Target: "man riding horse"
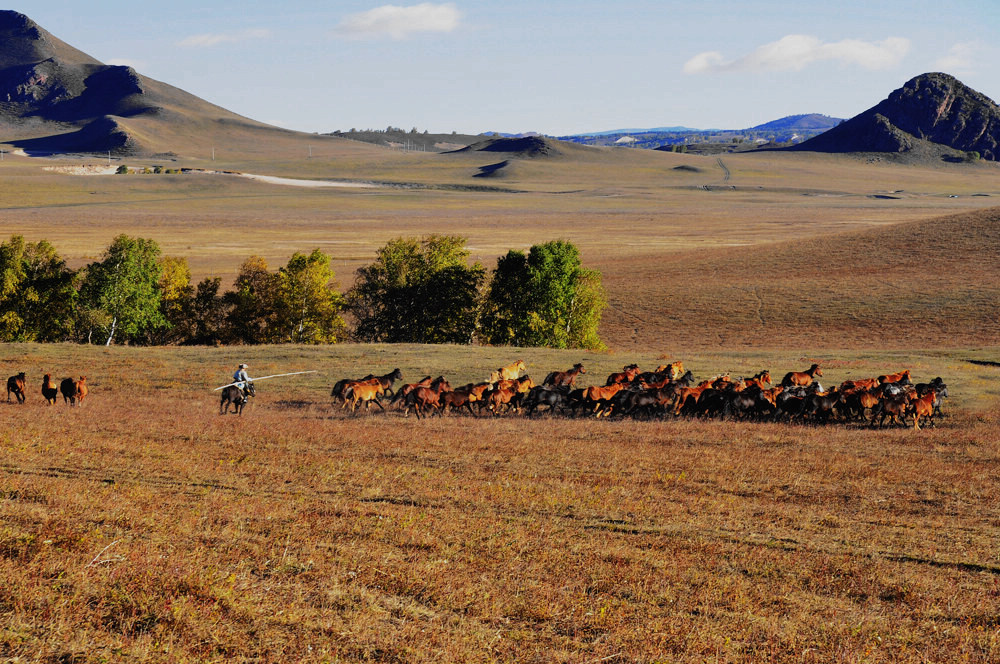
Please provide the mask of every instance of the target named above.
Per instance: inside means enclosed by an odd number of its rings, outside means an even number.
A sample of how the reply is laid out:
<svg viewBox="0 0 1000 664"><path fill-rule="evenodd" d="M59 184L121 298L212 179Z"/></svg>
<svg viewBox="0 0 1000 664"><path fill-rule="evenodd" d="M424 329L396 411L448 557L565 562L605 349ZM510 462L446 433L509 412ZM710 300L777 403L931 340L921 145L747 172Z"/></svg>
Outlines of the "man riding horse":
<svg viewBox="0 0 1000 664"><path fill-rule="evenodd" d="M249 385L252 381L247 372L248 365L242 362L233 376L234 383L242 392L245 397L249 396Z"/></svg>

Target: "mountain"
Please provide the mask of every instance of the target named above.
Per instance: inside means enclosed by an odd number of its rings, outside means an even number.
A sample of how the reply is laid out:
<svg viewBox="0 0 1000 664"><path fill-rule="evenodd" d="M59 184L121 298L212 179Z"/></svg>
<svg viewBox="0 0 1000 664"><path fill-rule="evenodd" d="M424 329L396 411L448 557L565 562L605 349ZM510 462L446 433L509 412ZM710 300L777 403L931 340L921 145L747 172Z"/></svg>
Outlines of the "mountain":
<svg viewBox="0 0 1000 664"><path fill-rule="evenodd" d="M875 152L918 153L938 149L977 152L985 159L1000 160L1000 107L988 97L965 85L952 76L942 73L926 73L910 80L877 105L792 149L826 152Z"/></svg>
<svg viewBox="0 0 1000 664"><path fill-rule="evenodd" d="M538 136L528 136L517 138L492 138L477 142L460 149L448 152L447 154L469 153L473 152L502 153L517 157L528 158L554 156L563 153L557 146L558 141Z"/></svg>
<svg viewBox="0 0 1000 664"><path fill-rule="evenodd" d="M109 66L56 38L26 16L15 11L3 10L0 14L0 140L29 151L46 152L110 152L120 155L165 153L196 149L202 152L217 140L226 140L231 145L250 145L272 137L298 134L245 118L172 86L144 76L127 66Z"/></svg>
<svg viewBox="0 0 1000 664"><path fill-rule="evenodd" d="M825 131L834 127L844 120L814 113L788 116L749 128L747 132L806 132Z"/></svg>

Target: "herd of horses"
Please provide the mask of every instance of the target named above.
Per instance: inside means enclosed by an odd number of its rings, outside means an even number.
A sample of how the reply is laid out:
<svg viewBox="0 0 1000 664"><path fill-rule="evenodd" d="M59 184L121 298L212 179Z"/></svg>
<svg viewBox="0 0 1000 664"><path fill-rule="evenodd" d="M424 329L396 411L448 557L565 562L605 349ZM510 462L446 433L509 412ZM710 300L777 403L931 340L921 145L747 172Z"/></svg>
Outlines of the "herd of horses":
<svg viewBox="0 0 1000 664"><path fill-rule="evenodd" d="M529 417L543 413L569 416L654 418L668 416L811 423L852 422L882 427L887 424L907 427L907 417L918 430L921 420L934 426L934 418L941 415L941 401L948 396L947 386L940 376L927 383L912 383L910 370L863 379L849 380L826 391L817 379L823 375L818 363L803 371L789 371L777 385L772 385L770 371L764 370L751 377L733 378L727 373L697 383L691 371L686 371L679 361L643 373L635 363L609 375L603 386L576 387L576 378L587 371L580 362L567 370L550 372L539 386L526 374L523 360L494 371L488 380L453 388L442 375L393 388L403 377L399 368L387 374L339 380L330 392L335 402L355 413L362 404L367 412L373 403L384 412L387 406L400 408L406 416L412 410L418 419L427 415L463 411L475 416L521 413Z"/></svg>
<svg viewBox="0 0 1000 664"><path fill-rule="evenodd" d="M45 374L42 381L41 393L47 404L52 405L56 403L59 393L63 395L65 403L74 406L78 403L82 403L88 393L88 389L86 376L82 376L77 380L67 377L57 386L50 374ZM8 378L7 383L7 400L9 404L12 394L16 399L17 403L22 404L26 403L26 372L21 372Z"/></svg>

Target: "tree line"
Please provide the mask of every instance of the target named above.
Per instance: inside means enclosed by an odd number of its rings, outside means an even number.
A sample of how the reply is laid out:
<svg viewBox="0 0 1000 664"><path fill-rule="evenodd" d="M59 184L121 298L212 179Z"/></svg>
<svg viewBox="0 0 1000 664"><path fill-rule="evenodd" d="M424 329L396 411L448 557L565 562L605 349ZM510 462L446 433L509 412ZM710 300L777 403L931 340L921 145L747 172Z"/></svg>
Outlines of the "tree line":
<svg viewBox="0 0 1000 664"><path fill-rule="evenodd" d="M470 253L462 236L433 235L392 240L379 249L373 262L358 269L354 287L340 293L329 255L315 248L310 254L295 252L286 265L272 272L263 258L252 255L241 264L231 289L223 292L221 277L208 277L194 284L186 258L163 255L155 240L118 235L98 260L74 271L46 240L32 243L16 235L0 245L0 342L38 342L125 343L141 345L194 344L335 343L352 338L364 342L468 343L603 349L597 330L606 300L599 272L583 268L576 246L562 239L532 246L527 253L513 250L499 258L492 273L479 263L469 264Z"/></svg>

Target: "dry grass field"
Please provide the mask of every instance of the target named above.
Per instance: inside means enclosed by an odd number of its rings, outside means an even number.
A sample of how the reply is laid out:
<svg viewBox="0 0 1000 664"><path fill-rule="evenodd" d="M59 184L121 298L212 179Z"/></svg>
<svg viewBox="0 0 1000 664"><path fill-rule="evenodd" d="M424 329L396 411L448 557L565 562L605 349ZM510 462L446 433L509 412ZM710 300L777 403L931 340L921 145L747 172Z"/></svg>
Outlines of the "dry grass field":
<svg viewBox="0 0 1000 664"><path fill-rule="evenodd" d="M455 383L476 379L512 357L508 348L369 346L158 349L18 345L3 347L0 366L29 373L28 403L0 406L0 658L11 662L238 661L285 662L995 662L1000 656L1000 507L997 367L966 362L996 358L996 349L913 352L819 351L807 358L790 351L706 352L682 358L701 378L721 370L782 372L813 360L823 363L827 383L911 366L916 380L945 375L952 395L939 427L925 431L667 420L646 422L524 417L406 419L397 413L351 416L331 408L326 394L335 378L401 367L407 378L444 372ZM218 415L215 387L241 359L258 375L315 368L319 373L258 383L259 393L242 417ZM584 361L590 385L629 360L648 367L660 361L653 353L630 356L521 349L532 375ZM92 392L81 407L45 406L36 390L42 373L87 374Z"/></svg>
<svg viewBox="0 0 1000 664"><path fill-rule="evenodd" d="M31 240L47 238L77 266L95 258L118 232L155 238L167 254L188 257L196 279L216 274L229 281L242 259L259 253L277 268L294 252L319 248L331 255L342 287L351 285L356 268L371 261L376 248L395 236L443 233L466 235L474 257L491 268L499 254L553 239L568 239L580 247L585 263L602 271L612 304L602 332L612 349L635 351L654 350L664 338L688 348L707 348L723 343L769 347L813 345L862 348L876 343L898 348L949 347L997 343L997 215L989 212L1000 195L995 164L903 164L848 156L778 153L734 154L718 158L634 150L560 145L561 155L513 161L507 178L474 178L480 167L504 158L496 153L408 154L341 139L298 137L252 146L234 143L213 162L206 157L132 161L127 165L205 168L309 179L342 179L393 185L367 189L313 189L264 183L225 175L76 176L43 170L45 166L86 163L8 156L0 165L0 234L21 233ZM922 228L905 224L941 217L949 220Z"/></svg>
<svg viewBox="0 0 1000 664"><path fill-rule="evenodd" d="M843 156L769 153L705 157L625 150L567 148L552 158L515 161L499 179L472 176L503 156L406 154L348 141L276 134L261 142L220 135L216 154L127 163L389 184L371 189L307 189L217 175L73 176L42 169L96 161L31 159L6 154L0 164L0 235L50 240L76 267L96 258L118 232L155 238L168 254L188 257L195 276L233 276L242 259L259 253L277 268L295 251L318 247L332 255L343 287L389 238L430 233L461 234L488 268L507 250L559 238L577 243L587 266L602 270L610 301L601 330L610 353L443 346L266 347L203 349L10 345L0 347L2 376L28 371L28 403L0 406L0 660L20 662L214 661L419 662L992 662L1000 660L999 384L1000 308L999 186L995 164L905 164ZM327 395L335 379L400 367L408 379L445 373L455 386L478 378L521 356L534 376L584 361L590 385L633 360L646 369L679 358L699 377L824 367L824 385L911 367L918 382L943 375L952 394L939 427L923 431L722 422L447 417L416 422L397 413L351 416L331 408ZM241 360L257 375L315 369L319 373L265 382L243 417L219 416L216 392ZM37 387L45 373L88 376L92 392L82 407L44 406Z"/></svg>

